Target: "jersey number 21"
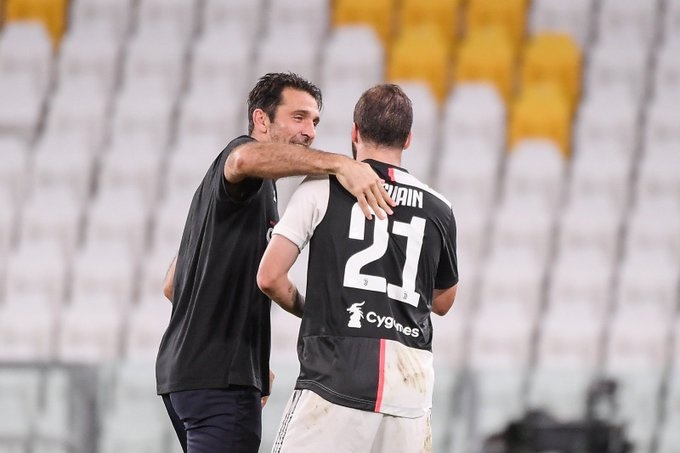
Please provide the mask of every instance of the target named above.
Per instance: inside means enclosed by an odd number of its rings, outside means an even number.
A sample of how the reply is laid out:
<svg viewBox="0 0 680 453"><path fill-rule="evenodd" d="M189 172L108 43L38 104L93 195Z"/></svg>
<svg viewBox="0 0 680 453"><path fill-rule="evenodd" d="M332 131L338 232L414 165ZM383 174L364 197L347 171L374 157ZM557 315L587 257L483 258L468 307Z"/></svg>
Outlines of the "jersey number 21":
<svg viewBox="0 0 680 453"><path fill-rule="evenodd" d="M391 299L417 307L419 300L419 295L415 290L415 285L419 258L421 253L426 221L420 217L414 216L409 223L393 221L392 234L407 237L406 258L402 272L402 287L387 282L384 277L361 273L361 269L366 265L382 258L387 250L389 241L388 220L382 220L376 217L374 219L373 242L369 247L356 253L349 258L345 266L343 286L347 287L384 293ZM365 228L365 218L359 204L355 203L352 208L350 221L349 238L359 240L364 240Z"/></svg>

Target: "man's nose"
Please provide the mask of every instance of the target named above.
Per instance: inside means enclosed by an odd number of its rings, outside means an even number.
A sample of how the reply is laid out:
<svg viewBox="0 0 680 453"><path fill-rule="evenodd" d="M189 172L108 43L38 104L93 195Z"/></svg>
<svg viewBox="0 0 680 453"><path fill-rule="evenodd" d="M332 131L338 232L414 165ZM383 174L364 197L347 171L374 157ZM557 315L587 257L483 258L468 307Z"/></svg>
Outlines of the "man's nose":
<svg viewBox="0 0 680 453"><path fill-rule="evenodd" d="M312 120L307 122L306 121L302 132L305 136L309 137L310 141L314 140L316 132L315 126Z"/></svg>

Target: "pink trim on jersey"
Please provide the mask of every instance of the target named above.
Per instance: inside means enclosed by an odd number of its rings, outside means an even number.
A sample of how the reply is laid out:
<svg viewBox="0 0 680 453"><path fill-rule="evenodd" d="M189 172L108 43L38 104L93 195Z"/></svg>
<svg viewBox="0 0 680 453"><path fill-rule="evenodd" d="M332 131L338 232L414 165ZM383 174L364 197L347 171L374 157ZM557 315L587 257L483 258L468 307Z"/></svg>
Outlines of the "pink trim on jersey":
<svg viewBox="0 0 680 453"><path fill-rule="evenodd" d="M390 179L390 181L394 182L395 180L394 172L394 168L389 168L388 171L388 175Z"/></svg>
<svg viewBox="0 0 680 453"><path fill-rule="evenodd" d="M377 394L376 399L375 412L380 412L382 402L384 382L385 355L386 343L386 339L380 339L380 355L379 359L378 382Z"/></svg>

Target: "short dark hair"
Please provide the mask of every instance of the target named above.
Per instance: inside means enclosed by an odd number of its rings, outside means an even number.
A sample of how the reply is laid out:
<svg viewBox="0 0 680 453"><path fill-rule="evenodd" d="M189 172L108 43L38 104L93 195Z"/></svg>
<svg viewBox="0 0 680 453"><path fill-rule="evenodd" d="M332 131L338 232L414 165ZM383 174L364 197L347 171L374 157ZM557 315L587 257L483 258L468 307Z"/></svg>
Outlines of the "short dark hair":
<svg viewBox="0 0 680 453"><path fill-rule="evenodd" d="M322 95L320 89L314 84L300 76L291 72L286 73L268 73L261 77L255 86L250 92L248 98L248 133L251 134L254 128L253 117L253 112L257 109L261 109L268 115L269 119L273 121L275 117L277 107L281 102L282 93L285 88L291 88L309 93L316 101L320 111L322 107Z"/></svg>
<svg viewBox="0 0 680 453"><path fill-rule="evenodd" d="M398 147L403 148L410 133L413 121L412 102L399 86L392 84L382 84L373 87L363 93L354 109L353 120L363 140L367 141L379 146Z"/></svg>

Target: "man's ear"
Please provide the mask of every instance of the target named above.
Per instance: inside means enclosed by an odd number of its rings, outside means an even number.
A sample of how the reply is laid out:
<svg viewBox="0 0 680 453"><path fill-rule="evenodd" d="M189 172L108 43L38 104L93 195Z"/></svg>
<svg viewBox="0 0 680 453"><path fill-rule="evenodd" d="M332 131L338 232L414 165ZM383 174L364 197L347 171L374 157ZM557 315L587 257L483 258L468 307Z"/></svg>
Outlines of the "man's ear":
<svg viewBox="0 0 680 453"><path fill-rule="evenodd" d="M258 108L253 111L253 118L254 130L262 134L267 134L269 127L270 123L268 115L263 110Z"/></svg>
<svg viewBox="0 0 680 453"><path fill-rule="evenodd" d="M351 133L351 137L352 143L356 144L354 145L358 144L359 134L358 129L355 123L353 121L352 126Z"/></svg>
<svg viewBox="0 0 680 453"><path fill-rule="evenodd" d="M410 146L412 139L412 131L410 131L404 144L403 148L404 150L408 148Z"/></svg>

